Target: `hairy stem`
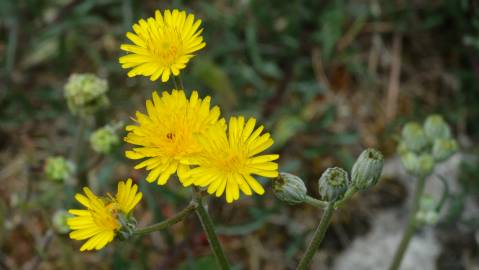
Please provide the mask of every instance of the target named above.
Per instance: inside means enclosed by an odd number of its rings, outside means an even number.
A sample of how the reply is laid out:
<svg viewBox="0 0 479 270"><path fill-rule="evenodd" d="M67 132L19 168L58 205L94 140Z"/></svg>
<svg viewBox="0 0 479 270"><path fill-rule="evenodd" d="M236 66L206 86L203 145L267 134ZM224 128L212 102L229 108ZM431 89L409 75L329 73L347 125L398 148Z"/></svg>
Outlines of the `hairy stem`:
<svg viewBox="0 0 479 270"><path fill-rule="evenodd" d="M163 221L143 228L137 229L135 230L133 234L136 235L142 235L157 231L164 229L181 221L184 219L190 214L198 207L198 203L196 201L192 201L188 206L179 212L175 215Z"/></svg>
<svg viewBox="0 0 479 270"><path fill-rule="evenodd" d="M346 192L342 199L336 202L335 205L335 209L337 209L343 206L358 190L355 186L351 186Z"/></svg>
<svg viewBox="0 0 479 270"><path fill-rule="evenodd" d="M306 198L304 202L312 206L319 208L326 208L328 204L327 202L319 200L308 195L306 195Z"/></svg>
<svg viewBox="0 0 479 270"><path fill-rule="evenodd" d="M329 202L325 211L323 214L319 224L308 247L307 248L296 270L305 270L309 269L311 262L313 257L320 245L324 237L334 212L335 206L335 202Z"/></svg>
<svg viewBox="0 0 479 270"><path fill-rule="evenodd" d="M204 201L199 195L196 199L197 203L198 201L198 206L195 210L198 217L199 218L213 253L220 268L220 269L225 270L230 269L230 266L219 241L212 221L205 207Z"/></svg>
<svg viewBox="0 0 479 270"><path fill-rule="evenodd" d="M407 249L411 239L416 229L416 215L419 209L420 205L420 200L424 190L425 182L425 176L420 176L416 184L416 188L415 193L413 199L412 207L409 213L408 219L407 226L403 234L402 238L398 247L396 250L393 260L389 268L391 270L397 270L400 266L405 253Z"/></svg>

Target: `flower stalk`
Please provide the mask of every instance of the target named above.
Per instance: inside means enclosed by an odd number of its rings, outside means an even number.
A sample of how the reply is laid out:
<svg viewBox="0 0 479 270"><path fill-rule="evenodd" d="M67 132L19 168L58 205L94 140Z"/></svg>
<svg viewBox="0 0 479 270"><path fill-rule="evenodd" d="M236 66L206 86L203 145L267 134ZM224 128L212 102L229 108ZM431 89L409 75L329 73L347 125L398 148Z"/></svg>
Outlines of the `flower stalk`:
<svg viewBox="0 0 479 270"><path fill-rule="evenodd" d="M219 241L217 234L216 234L214 226L210 216L207 211L205 205L203 198L199 193L195 199L198 205L195 209L195 211L202 225L204 231L208 240L211 249L215 257L220 269L225 270L229 270L230 268L228 261Z"/></svg>
<svg viewBox="0 0 479 270"><path fill-rule="evenodd" d="M335 201L329 202L325 211L323 214L319 224L308 247L305 252L296 270L305 270L309 269L311 262L313 257L320 245L323 239L331 221L335 208Z"/></svg>
<svg viewBox="0 0 479 270"><path fill-rule="evenodd" d="M422 195L424 191L426 177L421 175L418 179L411 209L409 213L408 219L407 226L403 234L402 238L394 256L393 260L388 270L396 270L400 267L402 260L414 233L417 227L416 216L420 206L420 200Z"/></svg>
<svg viewBox="0 0 479 270"><path fill-rule="evenodd" d="M195 211L195 210L198 206L197 202L193 200L193 201L190 202L188 206L179 212L175 215L163 221L143 228L137 229L133 232L133 235L143 235L147 234L164 229L177 223L183 220L190 214Z"/></svg>
<svg viewBox="0 0 479 270"><path fill-rule="evenodd" d="M176 76L172 76L173 78L175 88L178 89L185 90L183 84L182 80L180 75Z"/></svg>
<svg viewBox="0 0 479 270"><path fill-rule="evenodd" d="M335 209L337 209L343 206L344 206L345 203L351 199L351 198L358 190L355 186L351 186L345 193L343 198L335 203Z"/></svg>
<svg viewBox="0 0 479 270"><path fill-rule="evenodd" d="M319 200L308 195L307 195L304 202L310 205L315 207L324 209L325 208L329 205L328 204L326 201Z"/></svg>

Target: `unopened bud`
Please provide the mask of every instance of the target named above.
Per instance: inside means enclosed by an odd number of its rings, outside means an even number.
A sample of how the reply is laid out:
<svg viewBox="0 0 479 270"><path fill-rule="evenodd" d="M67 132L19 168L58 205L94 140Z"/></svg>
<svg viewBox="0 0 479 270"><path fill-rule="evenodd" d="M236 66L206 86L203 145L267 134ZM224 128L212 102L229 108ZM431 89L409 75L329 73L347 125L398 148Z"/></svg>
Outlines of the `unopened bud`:
<svg viewBox="0 0 479 270"><path fill-rule="evenodd" d="M451 132L449 126L440 115L431 115L425 120L424 125L424 131L427 137L430 141L430 142L434 142L436 138L437 139L447 139L451 137Z"/></svg>
<svg viewBox="0 0 479 270"><path fill-rule="evenodd" d="M401 159L401 162L403 166L408 173L413 175L417 175L419 171L418 155L412 152L407 152L407 153L400 155Z"/></svg>
<svg viewBox="0 0 479 270"><path fill-rule="evenodd" d="M87 117L94 114L96 111L109 105L109 101L106 95L108 88L108 84L106 80L100 78L93 74L72 74L69 78L65 88L64 94L68 104L68 106L72 114L82 117Z"/></svg>
<svg viewBox="0 0 479 270"><path fill-rule="evenodd" d="M436 209L436 203L432 196L428 195L429 194L425 194L421 197L420 201L420 205L419 210L416 215L416 219L419 223L424 224L431 225L436 224L439 218L439 215Z"/></svg>
<svg viewBox="0 0 479 270"><path fill-rule="evenodd" d="M98 129L91 134L90 139L90 144L92 148L95 152L103 154L107 154L111 152L120 142L120 140L115 130L112 126L108 125Z"/></svg>
<svg viewBox="0 0 479 270"><path fill-rule="evenodd" d="M335 201L341 199L348 188L350 183L349 182L348 173L344 170L337 167L329 168L321 175L319 181L319 192L322 198L328 201Z"/></svg>
<svg viewBox="0 0 479 270"><path fill-rule="evenodd" d="M419 169L419 176L426 176L430 174L434 168L435 162L433 158L430 154L425 153L425 154L420 155L418 159Z"/></svg>
<svg viewBox="0 0 479 270"><path fill-rule="evenodd" d="M71 162L60 156L55 156L57 157L49 157L46 161L44 170L47 177L52 180L59 181L64 181L69 179L73 175L75 168L75 167L72 162Z"/></svg>
<svg viewBox="0 0 479 270"><path fill-rule="evenodd" d="M70 229L67 223L67 219L72 217L74 215L69 214L66 210L57 210L52 217L52 224L54 229L59 233L64 234L69 233Z"/></svg>
<svg viewBox="0 0 479 270"><path fill-rule="evenodd" d="M409 122L403 127L402 134L402 139L401 141L407 149L411 151L418 152L427 145L427 138L421 126L416 122Z"/></svg>
<svg viewBox="0 0 479 270"><path fill-rule="evenodd" d="M458 147L457 143L455 139L436 139L434 142L433 148L432 150L432 154L435 160L439 162L443 161L447 159L456 152Z"/></svg>
<svg viewBox="0 0 479 270"><path fill-rule="evenodd" d="M280 172L278 177L273 183L273 191L276 197L280 200L292 205L301 203L305 201L307 194L307 189L302 179L295 175L288 173Z"/></svg>
<svg viewBox="0 0 479 270"><path fill-rule="evenodd" d="M375 185L378 181L380 177L384 163L384 159L382 154L378 150L369 148L363 151L358 158L353 166L351 174L351 182L358 190L363 190Z"/></svg>
<svg viewBox="0 0 479 270"><path fill-rule="evenodd" d="M406 147L407 146L403 143L405 142L400 142L397 147L397 153L401 156L402 156L406 154L411 151Z"/></svg>

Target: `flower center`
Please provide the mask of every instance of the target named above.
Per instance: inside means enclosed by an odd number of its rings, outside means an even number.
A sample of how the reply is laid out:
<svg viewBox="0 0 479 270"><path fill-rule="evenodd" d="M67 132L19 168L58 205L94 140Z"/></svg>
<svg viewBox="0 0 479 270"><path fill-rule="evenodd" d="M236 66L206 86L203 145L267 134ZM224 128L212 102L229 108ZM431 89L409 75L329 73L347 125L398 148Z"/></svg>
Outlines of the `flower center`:
<svg viewBox="0 0 479 270"><path fill-rule="evenodd" d="M121 226L117 219L118 213L120 209L118 203L114 199L110 198L106 198L102 200L105 203L104 208L96 209L92 209L92 216L95 223L100 227L107 228L113 230L118 230Z"/></svg>
<svg viewBox="0 0 479 270"><path fill-rule="evenodd" d="M158 37L152 37L148 45L149 49L162 65L166 67L173 65L177 59L180 50L183 44L181 36L179 32L176 27L166 26L162 27L164 28L158 29L159 35Z"/></svg>
<svg viewBox="0 0 479 270"><path fill-rule="evenodd" d="M237 172L241 171L244 166L244 159L237 153L231 153L224 159L220 159L219 161L221 166L220 166L223 170L225 172Z"/></svg>

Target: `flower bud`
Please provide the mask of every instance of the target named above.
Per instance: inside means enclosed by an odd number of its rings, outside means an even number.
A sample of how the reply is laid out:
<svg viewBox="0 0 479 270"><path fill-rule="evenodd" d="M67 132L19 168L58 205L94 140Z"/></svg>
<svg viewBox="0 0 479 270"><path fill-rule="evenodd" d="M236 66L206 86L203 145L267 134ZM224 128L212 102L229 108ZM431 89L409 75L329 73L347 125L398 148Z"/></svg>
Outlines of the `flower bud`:
<svg viewBox="0 0 479 270"><path fill-rule="evenodd" d="M420 201L420 205L419 210L416 215L416 220L420 223L430 225L436 224L439 218L439 215L436 209L436 203L434 199L430 195L426 194L425 194L421 197Z"/></svg>
<svg viewBox="0 0 479 270"><path fill-rule="evenodd" d="M98 129L91 134L90 139L90 144L93 150L98 153L103 154L107 154L111 152L120 142L120 140L116 133L116 129L109 125L103 127Z"/></svg>
<svg viewBox="0 0 479 270"><path fill-rule="evenodd" d="M369 148L363 151L358 158L353 166L351 174L351 182L357 189L362 190L366 189L376 184L380 177L384 163L384 159L382 154L378 150Z"/></svg>
<svg viewBox="0 0 479 270"><path fill-rule="evenodd" d="M72 162L69 161L60 156L55 156L57 157L49 157L46 162L44 170L47 177L52 180L57 181L64 181L69 179L73 174L75 170L75 167Z"/></svg>
<svg viewBox="0 0 479 270"><path fill-rule="evenodd" d="M127 216L122 213L118 213L118 219L121 225L120 230L119 228L118 235L119 239L123 241L126 240L130 240L133 235L137 226L137 222L135 218L131 215Z"/></svg>
<svg viewBox="0 0 479 270"><path fill-rule="evenodd" d="M106 80L100 78L93 74L72 74L69 78L67 83L65 86L64 94L68 104L68 106L72 114L82 117L87 117L93 115L96 111L109 105L109 101L106 95L108 88L108 84Z"/></svg>
<svg viewBox="0 0 479 270"><path fill-rule="evenodd" d="M403 166L408 173L413 175L417 175L419 171L418 156L418 155L412 152L407 152L407 153L400 155L401 159L401 162Z"/></svg>
<svg viewBox="0 0 479 270"><path fill-rule="evenodd" d="M288 173L280 172L278 177L273 183L273 191L276 197L280 200L287 203L292 205L301 203L305 201L307 194L307 189L302 179L295 175Z"/></svg>
<svg viewBox="0 0 479 270"><path fill-rule="evenodd" d="M335 201L341 199L344 194L348 189L349 183L348 173L342 169L337 167L329 168L321 175L319 181L319 192L322 198L328 201Z"/></svg>
<svg viewBox="0 0 479 270"><path fill-rule="evenodd" d="M411 151L418 152L427 145L428 141L426 136L421 126L416 122L409 122L403 127L402 134L402 139L401 141L407 149Z"/></svg>
<svg viewBox="0 0 479 270"><path fill-rule="evenodd" d="M52 217L52 225L55 230L59 233L64 234L69 233L70 229L67 223L67 219L72 217L74 215L69 214L67 211L62 209L63 210L57 210Z"/></svg>
<svg viewBox="0 0 479 270"><path fill-rule="evenodd" d="M400 142L397 147L397 153L401 156L402 156L411 151L409 151L404 143L405 142Z"/></svg>
<svg viewBox="0 0 479 270"><path fill-rule="evenodd" d="M434 142L436 138L437 139L447 139L451 137L451 132L449 126L440 115L431 115L425 120L424 125L424 131L427 137L430 141L430 142Z"/></svg>
<svg viewBox="0 0 479 270"><path fill-rule="evenodd" d="M425 176L429 175L432 171L434 167L435 163L434 159L433 159L432 155L425 153L421 155L420 155L418 159L419 170L418 175L421 176Z"/></svg>
<svg viewBox="0 0 479 270"><path fill-rule="evenodd" d="M443 161L447 159L456 152L458 147L457 143L455 139L435 139L433 145L432 154L435 160L439 162Z"/></svg>

